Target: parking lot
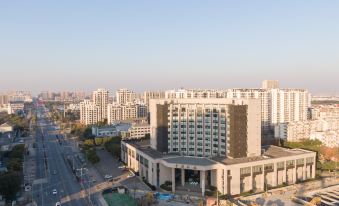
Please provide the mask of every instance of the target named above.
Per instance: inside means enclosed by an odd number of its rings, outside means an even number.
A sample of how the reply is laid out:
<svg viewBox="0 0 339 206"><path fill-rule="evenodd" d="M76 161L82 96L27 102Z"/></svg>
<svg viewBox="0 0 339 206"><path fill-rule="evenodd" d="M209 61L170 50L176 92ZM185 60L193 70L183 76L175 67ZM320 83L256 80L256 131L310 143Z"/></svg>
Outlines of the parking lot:
<svg viewBox="0 0 339 206"><path fill-rule="evenodd" d="M100 160L100 162L96 163L95 166L99 173L100 173L103 179L105 175L110 175L114 178L115 178L122 175L124 172L122 171L124 170L117 168L123 164L121 163L108 152L105 150L97 150L97 155L99 156Z"/></svg>

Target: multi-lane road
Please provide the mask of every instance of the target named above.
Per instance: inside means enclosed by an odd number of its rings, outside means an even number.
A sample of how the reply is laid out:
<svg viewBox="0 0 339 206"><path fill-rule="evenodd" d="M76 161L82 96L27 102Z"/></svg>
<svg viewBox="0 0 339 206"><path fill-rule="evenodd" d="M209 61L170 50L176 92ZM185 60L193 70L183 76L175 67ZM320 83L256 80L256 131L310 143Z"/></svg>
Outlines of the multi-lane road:
<svg viewBox="0 0 339 206"><path fill-rule="evenodd" d="M36 164L35 173L35 179L33 182L32 194L33 200L38 206L55 206L57 202L61 202L61 205L79 206L88 205L98 205L94 199L93 203L89 203L88 193L83 189L83 185L80 184L72 170L71 166L66 159L67 156L73 156L72 149L68 141L64 139L62 135L56 133L55 125L51 123L48 113L45 107L41 106L37 108L37 126L35 130L35 160ZM52 194L54 189L56 193Z"/></svg>

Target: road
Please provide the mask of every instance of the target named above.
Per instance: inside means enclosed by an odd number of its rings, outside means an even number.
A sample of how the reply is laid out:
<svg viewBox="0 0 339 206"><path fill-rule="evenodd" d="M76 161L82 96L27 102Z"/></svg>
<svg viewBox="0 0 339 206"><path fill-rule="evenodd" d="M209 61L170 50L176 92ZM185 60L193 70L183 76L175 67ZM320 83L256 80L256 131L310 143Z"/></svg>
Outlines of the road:
<svg viewBox="0 0 339 206"><path fill-rule="evenodd" d="M36 167L35 179L33 182L33 188L32 193L33 199L38 206L54 206L57 202L61 202L62 205L77 206L89 205L85 192L82 189L75 176L72 171L72 169L65 159L65 155L67 148L60 144L56 137L55 131L55 127L50 121L45 107L42 106L37 109L37 125L35 133L36 153L35 157ZM57 194L52 194L53 189L57 190Z"/></svg>

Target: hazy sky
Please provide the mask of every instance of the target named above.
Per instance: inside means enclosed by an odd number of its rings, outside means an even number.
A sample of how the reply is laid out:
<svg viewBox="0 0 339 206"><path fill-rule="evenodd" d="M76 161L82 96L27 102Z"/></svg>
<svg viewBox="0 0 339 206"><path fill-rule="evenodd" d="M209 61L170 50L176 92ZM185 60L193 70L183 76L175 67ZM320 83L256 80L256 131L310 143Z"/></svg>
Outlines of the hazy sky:
<svg viewBox="0 0 339 206"><path fill-rule="evenodd" d="M35 92L43 90L81 90L90 91L99 87L104 87L112 91L121 87L127 87L139 92L146 89L189 88L214 88L259 87L263 79L279 79L282 87L306 88L315 93L339 93L339 1L331 0L284 0L280 1L228 0L202 1L196 0L102 1L85 0L29 1L5 0L0 2L0 90L19 89L31 90Z"/></svg>

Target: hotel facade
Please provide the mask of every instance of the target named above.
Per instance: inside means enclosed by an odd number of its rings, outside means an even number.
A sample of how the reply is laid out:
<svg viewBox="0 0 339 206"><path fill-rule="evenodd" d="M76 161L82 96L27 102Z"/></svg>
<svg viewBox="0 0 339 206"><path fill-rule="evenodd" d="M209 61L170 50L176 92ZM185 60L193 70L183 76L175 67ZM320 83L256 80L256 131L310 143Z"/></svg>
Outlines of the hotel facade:
<svg viewBox="0 0 339 206"><path fill-rule="evenodd" d="M300 149L289 149L273 146L261 147L261 102L257 99L201 98L194 98L190 99L164 99L150 100L150 127L151 137L149 141L145 140L138 141L134 140L122 141L121 157L128 167L137 172L142 178L158 188L166 182L171 184L172 193L178 190L188 191L186 190L201 192L204 196L206 191L215 188L222 194L236 195L250 191L262 191L268 188L272 188L285 184L293 184L297 182L315 177L315 164L316 153Z"/></svg>

